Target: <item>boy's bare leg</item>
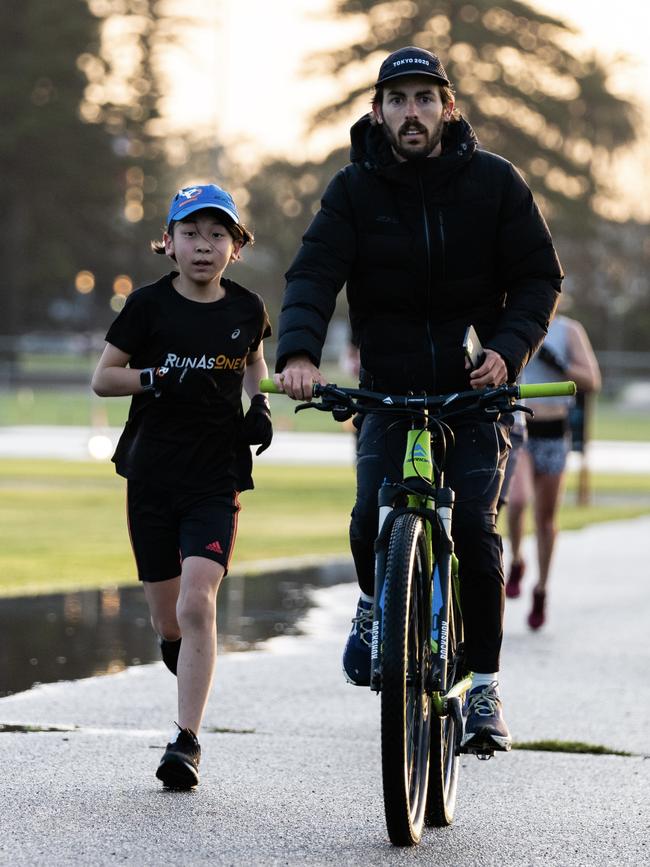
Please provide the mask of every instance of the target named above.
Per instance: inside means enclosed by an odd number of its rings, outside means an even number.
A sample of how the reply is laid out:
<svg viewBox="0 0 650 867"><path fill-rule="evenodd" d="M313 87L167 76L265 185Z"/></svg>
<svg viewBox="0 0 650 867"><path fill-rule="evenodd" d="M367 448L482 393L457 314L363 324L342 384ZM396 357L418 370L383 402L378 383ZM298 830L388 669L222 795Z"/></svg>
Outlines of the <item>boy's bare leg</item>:
<svg viewBox="0 0 650 867"><path fill-rule="evenodd" d="M206 558L193 556L184 559L176 612L182 640L177 669L178 687L178 723L181 728L188 728L196 734L199 730L212 683L216 660L216 603L217 591L224 574L224 567Z"/></svg>
<svg viewBox="0 0 650 867"><path fill-rule="evenodd" d="M176 613L176 609L180 588L181 576L172 579L156 582L143 582L144 591L151 617L152 626L157 635L168 641L177 641L181 635Z"/></svg>
<svg viewBox="0 0 650 867"><path fill-rule="evenodd" d="M173 579L157 582L144 582L144 591L150 610L153 627L157 634L170 642L183 637L177 665L178 693L178 725L198 733L212 683L216 659L216 600L218 587L224 574L224 568L219 564L206 558L193 556L184 560L181 575Z"/></svg>

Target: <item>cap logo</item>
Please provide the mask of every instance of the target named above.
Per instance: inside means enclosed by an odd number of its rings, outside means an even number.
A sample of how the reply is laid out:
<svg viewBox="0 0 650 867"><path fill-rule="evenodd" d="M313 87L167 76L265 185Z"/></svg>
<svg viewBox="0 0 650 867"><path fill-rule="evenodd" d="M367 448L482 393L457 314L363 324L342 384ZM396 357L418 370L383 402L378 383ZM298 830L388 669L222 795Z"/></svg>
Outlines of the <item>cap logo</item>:
<svg viewBox="0 0 650 867"><path fill-rule="evenodd" d="M178 192L177 197L181 197L185 199L189 202L197 198L202 192L202 188L186 188L188 189L183 189Z"/></svg>
<svg viewBox="0 0 650 867"><path fill-rule="evenodd" d="M406 64L411 64L413 63L430 66L430 61L422 58L406 58L399 60L393 61L393 66L396 67Z"/></svg>

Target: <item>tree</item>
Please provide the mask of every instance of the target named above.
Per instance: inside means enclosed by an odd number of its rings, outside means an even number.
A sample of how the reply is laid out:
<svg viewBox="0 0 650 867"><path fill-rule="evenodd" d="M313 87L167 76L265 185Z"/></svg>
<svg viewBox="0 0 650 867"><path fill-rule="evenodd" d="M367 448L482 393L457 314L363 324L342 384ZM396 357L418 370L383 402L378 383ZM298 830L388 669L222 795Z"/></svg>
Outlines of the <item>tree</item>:
<svg viewBox="0 0 650 867"><path fill-rule="evenodd" d="M367 31L364 39L321 60L321 68L337 75L371 55L376 57L373 73L387 53L412 43L439 55L457 92L458 107L476 129L482 146L506 156L524 172L556 229L569 228L586 232L593 227L594 200L605 191L605 168L613 150L634 141L637 116L633 105L608 90L608 67L595 55L580 59L564 44L572 29L562 20L538 12L529 4L515 0L473 0L467 4L440 0L419 3L403 0L376 3L369 0L339 0L338 15L366 15ZM368 82L364 81L339 103L324 108L316 117L317 122L334 120L361 99L367 100Z"/></svg>
<svg viewBox="0 0 650 867"><path fill-rule="evenodd" d="M0 235L0 248L5 267L0 289L4 333L11 335L38 328L87 327L112 315L108 305L116 275L134 273L146 255L146 241L159 235L169 188L159 181L169 170L155 124L158 112L160 74L152 62L161 40L161 23L150 0L68 0L63 15L56 4L27 0L14 8L2 27L0 42L4 67L0 82L0 96L9 119L0 132L0 151L7 230ZM114 61L105 45L106 24L120 13L123 49L129 42L133 60L124 79L116 87ZM93 274L95 290L86 296L74 291L76 274L86 270Z"/></svg>
<svg viewBox="0 0 650 867"><path fill-rule="evenodd" d="M4 331L12 335L24 328L39 326L48 320L48 303L53 294L73 284L75 273L92 261L101 246L101 231L106 203L115 199L113 189L118 161L102 128L85 125L77 112L86 79L75 64L76 57L96 38L96 25L83 0L71 0L64 16L54 5L28 0L14 7L0 34L2 56L5 68L0 78L1 98L10 122L3 124L0 139L6 229L0 236L1 250L5 268L0 289Z"/></svg>
<svg viewBox="0 0 650 867"><path fill-rule="evenodd" d="M284 285L284 274L297 249L303 232L320 205L320 196L326 182L345 161L345 156L336 150L324 163L292 163L282 160L276 160L266 164L252 177L247 180L240 178L239 183L243 190L245 186L248 201L246 208L249 224L256 237L254 249L244 252L243 262L237 266L237 273L233 272L233 277L262 292L274 322L279 312ZM230 170L236 173L236 166Z"/></svg>
<svg viewBox="0 0 650 867"><path fill-rule="evenodd" d="M608 90L608 68L598 56L577 57L566 44L572 29L563 21L541 13L525 2L480 0L464 3L447 0L386 0L383 4L364 0L339 0L336 14L341 17L355 16L364 22L365 37L331 54L314 57L313 73L338 77L345 83L356 78L356 87L342 86L340 100L315 112L313 126L353 121L369 109L372 82L385 55L411 43L438 53L457 92L458 106L476 130L481 146L505 156L525 174L549 222L562 260L570 271L574 315L580 317L582 306L591 326L590 335L595 346L607 346L603 316L597 316L589 294L598 274L603 272L608 248L601 245L604 237L610 245L621 235L598 214L598 202L609 194L608 175L613 152L634 141L638 117L634 105ZM320 164L297 165L279 159L265 166L252 181L250 208L261 245L270 246L264 273L273 286L273 301L278 306L283 274L292 259L322 190L333 173L348 161L348 142ZM646 265L639 259L639 271Z"/></svg>

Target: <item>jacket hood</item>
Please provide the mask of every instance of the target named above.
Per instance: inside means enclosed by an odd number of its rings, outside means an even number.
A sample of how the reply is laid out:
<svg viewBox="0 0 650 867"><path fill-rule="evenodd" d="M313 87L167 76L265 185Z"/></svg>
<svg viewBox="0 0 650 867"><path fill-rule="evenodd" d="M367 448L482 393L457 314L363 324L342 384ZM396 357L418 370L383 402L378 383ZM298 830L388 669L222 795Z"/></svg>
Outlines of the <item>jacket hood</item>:
<svg viewBox="0 0 650 867"><path fill-rule="evenodd" d="M361 164L368 170L375 170L399 164L396 159L381 127L370 120L372 114L368 113L361 118L351 127L350 134L351 139L350 162ZM470 124L462 117L457 121L448 123L443 135L441 159L456 162L471 158L478 145L478 140Z"/></svg>

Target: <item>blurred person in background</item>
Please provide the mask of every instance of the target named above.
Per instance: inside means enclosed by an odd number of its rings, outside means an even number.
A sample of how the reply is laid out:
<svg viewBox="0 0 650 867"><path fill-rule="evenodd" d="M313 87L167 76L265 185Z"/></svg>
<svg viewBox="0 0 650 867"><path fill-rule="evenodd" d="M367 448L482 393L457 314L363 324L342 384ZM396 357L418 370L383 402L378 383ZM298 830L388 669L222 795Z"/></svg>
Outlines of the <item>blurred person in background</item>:
<svg viewBox="0 0 650 867"><path fill-rule="evenodd" d="M563 494L567 458L571 447L569 415L573 399L557 397L525 401L536 415L526 418L527 438L520 452L510 485L507 520L511 550L511 564L505 593L510 599L520 596L521 584L526 568L521 551L526 511L530 502L533 507L537 547L538 577L534 588L528 622L531 629L537 630L545 623L548 578L557 532L557 513ZM600 389L601 381L599 366L584 328L579 321L558 314L551 323L547 337L522 373L522 383L574 380L580 392L593 393Z"/></svg>
<svg viewBox="0 0 650 867"><path fill-rule="evenodd" d="M513 414L513 422L510 432L511 448L507 460L504 472L503 482L497 504L497 511L500 513L507 505L509 501L510 491L511 484L522 449L527 437L526 423L520 411ZM525 401L519 401L521 405Z"/></svg>

